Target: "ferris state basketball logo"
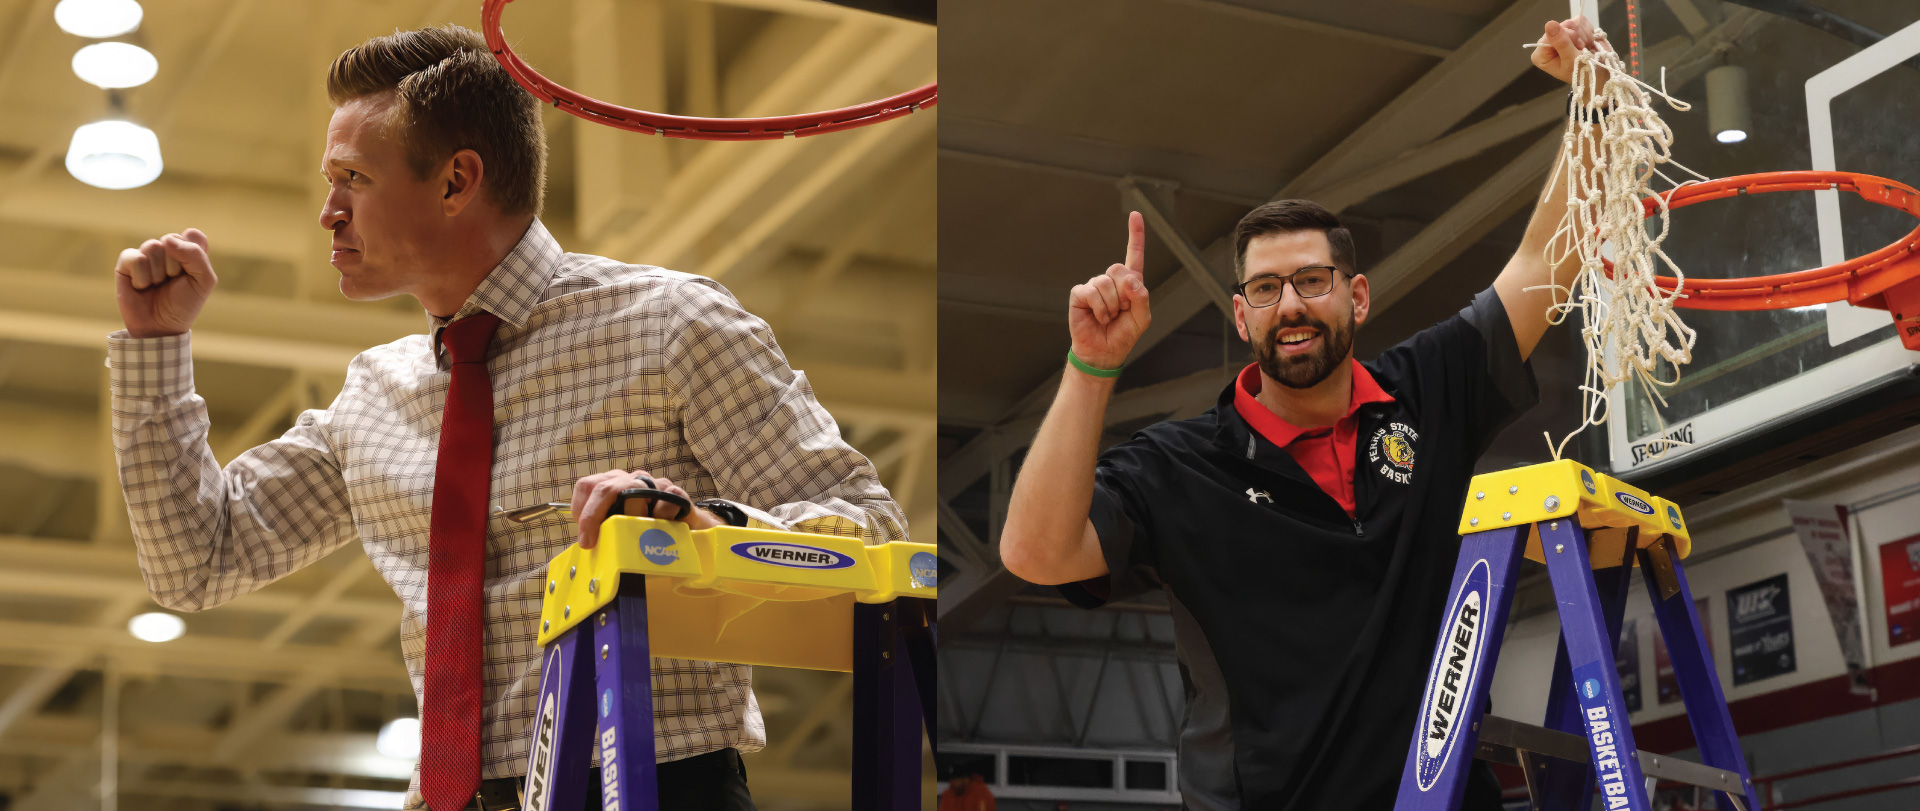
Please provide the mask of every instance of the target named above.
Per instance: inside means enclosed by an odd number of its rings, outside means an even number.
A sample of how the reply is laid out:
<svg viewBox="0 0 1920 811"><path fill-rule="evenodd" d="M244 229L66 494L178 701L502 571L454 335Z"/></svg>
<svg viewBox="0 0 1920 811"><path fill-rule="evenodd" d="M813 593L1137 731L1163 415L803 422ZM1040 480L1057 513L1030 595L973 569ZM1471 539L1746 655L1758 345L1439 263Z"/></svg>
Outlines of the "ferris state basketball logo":
<svg viewBox="0 0 1920 811"><path fill-rule="evenodd" d="M1368 451L1369 462L1378 466L1378 473L1383 477L1402 484L1409 484L1414 465L1414 447L1418 439L1418 433L1413 427L1399 422L1393 422L1375 431L1370 440Z"/></svg>

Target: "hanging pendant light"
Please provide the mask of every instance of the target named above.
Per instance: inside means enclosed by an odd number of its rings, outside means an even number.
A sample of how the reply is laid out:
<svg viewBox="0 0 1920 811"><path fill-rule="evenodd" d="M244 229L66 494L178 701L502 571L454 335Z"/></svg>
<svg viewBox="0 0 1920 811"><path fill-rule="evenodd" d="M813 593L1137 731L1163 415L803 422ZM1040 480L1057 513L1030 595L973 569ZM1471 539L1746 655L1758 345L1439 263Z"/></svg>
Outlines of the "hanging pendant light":
<svg viewBox="0 0 1920 811"><path fill-rule="evenodd" d="M156 58L144 48L124 42L108 42L89 45L77 50L72 61L72 69L79 78L102 89L121 89L135 87L146 83L156 75L158 67Z"/></svg>
<svg viewBox="0 0 1920 811"><path fill-rule="evenodd" d="M1719 143L1730 144L1746 140L1752 128L1748 91L1748 77L1745 68L1734 65L1723 65L1708 71L1705 78L1709 127Z"/></svg>
<svg viewBox="0 0 1920 811"><path fill-rule="evenodd" d="M78 180L98 188L118 190L135 188L149 184L160 175L163 168L157 136L148 128L123 120L107 120L84 125L75 130L66 159L66 168Z"/></svg>
<svg viewBox="0 0 1920 811"><path fill-rule="evenodd" d="M137 30L143 18L143 9L136 0L61 0L54 10L55 20L60 28L70 34L88 38L103 38L120 36Z"/></svg>

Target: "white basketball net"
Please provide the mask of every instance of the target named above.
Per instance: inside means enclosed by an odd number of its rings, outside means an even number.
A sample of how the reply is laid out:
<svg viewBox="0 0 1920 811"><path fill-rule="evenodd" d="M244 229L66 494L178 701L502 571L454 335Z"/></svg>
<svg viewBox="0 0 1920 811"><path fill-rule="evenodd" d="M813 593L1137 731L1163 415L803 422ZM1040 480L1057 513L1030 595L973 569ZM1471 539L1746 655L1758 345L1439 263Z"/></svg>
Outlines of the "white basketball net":
<svg viewBox="0 0 1920 811"><path fill-rule="evenodd" d="M1678 383L1680 366L1689 362L1696 335L1676 314L1673 300L1682 297L1682 285L1665 292L1654 283L1662 264L1677 281L1685 276L1660 247L1669 232L1667 201L1649 185L1657 175L1671 188L1680 185L1660 171L1661 164L1671 164L1702 180L1707 179L1671 160L1672 131L1652 107L1655 95L1682 112L1690 106L1631 76L1617 53L1604 48L1577 54L1571 82L1576 97L1591 101L1573 106L1566 123L1561 154L1542 199L1556 193L1567 195L1567 213L1546 248L1544 257L1550 269L1577 259L1578 273L1564 284L1553 278L1554 303L1547 316L1556 325L1578 310L1582 315L1582 337L1588 353L1586 376L1582 385L1584 422L1555 445L1549 433L1548 443L1557 461L1569 440L1589 426L1602 426L1609 417L1607 389L1637 378L1649 395L1665 404L1657 389ZM1659 212L1657 229L1644 214L1643 200L1653 199ZM1678 441L1655 439L1653 447L1656 456ZM1603 261L1602 246L1609 245L1613 266L1610 274ZM1672 379L1660 379L1660 361L1672 368Z"/></svg>

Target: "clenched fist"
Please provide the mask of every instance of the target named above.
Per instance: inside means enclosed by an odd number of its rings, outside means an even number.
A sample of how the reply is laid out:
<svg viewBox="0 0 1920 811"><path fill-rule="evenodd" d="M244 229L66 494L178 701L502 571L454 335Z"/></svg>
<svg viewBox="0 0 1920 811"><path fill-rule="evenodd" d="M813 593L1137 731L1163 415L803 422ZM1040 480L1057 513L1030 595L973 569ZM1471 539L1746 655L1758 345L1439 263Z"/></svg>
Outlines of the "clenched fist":
<svg viewBox="0 0 1920 811"><path fill-rule="evenodd" d="M1577 16L1562 22L1546 22L1542 36L1533 49L1531 60L1535 66L1564 82L1570 82L1576 57L1581 50L1600 52L1610 49L1605 40L1597 37L1593 23L1583 16Z"/></svg>
<svg viewBox="0 0 1920 811"><path fill-rule="evenodd" d="M208 259L208 239L199 229L188 228L184 233L175 233L144 242L140 247L123 250L115 265L117 302L128 333L135 339L183 334L189 331L218 281Z"/></svg>
<svg viewBox="0 0 1920 811"><path fill-rule="evenodd" d="M1073 353L1083 362L1101 368L1117 368L1123 365L1132 348L1150 325L1148 294L1143 277L1145 226L1140 212L1132 212L1129 217L1129 237L1124 262L1111 265L1106 272L1074 287L1070 295L1069 323Z"/></svg>

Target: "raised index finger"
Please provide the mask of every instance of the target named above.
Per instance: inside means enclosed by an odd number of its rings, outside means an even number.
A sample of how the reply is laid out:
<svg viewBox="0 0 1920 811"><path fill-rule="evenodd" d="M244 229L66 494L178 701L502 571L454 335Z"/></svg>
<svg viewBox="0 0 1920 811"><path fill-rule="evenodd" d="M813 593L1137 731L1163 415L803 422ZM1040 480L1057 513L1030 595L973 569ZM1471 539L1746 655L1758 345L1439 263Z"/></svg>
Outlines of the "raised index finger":
<svg viewBox="0 0 1920 811"><path fill-rule="evenodd" d="M1137 275L1142 275L1144 267L1145 235L1145 226L1142 214L1136 210L1129 213L1129 238L1124 264L1129 271Z"/></svg>

